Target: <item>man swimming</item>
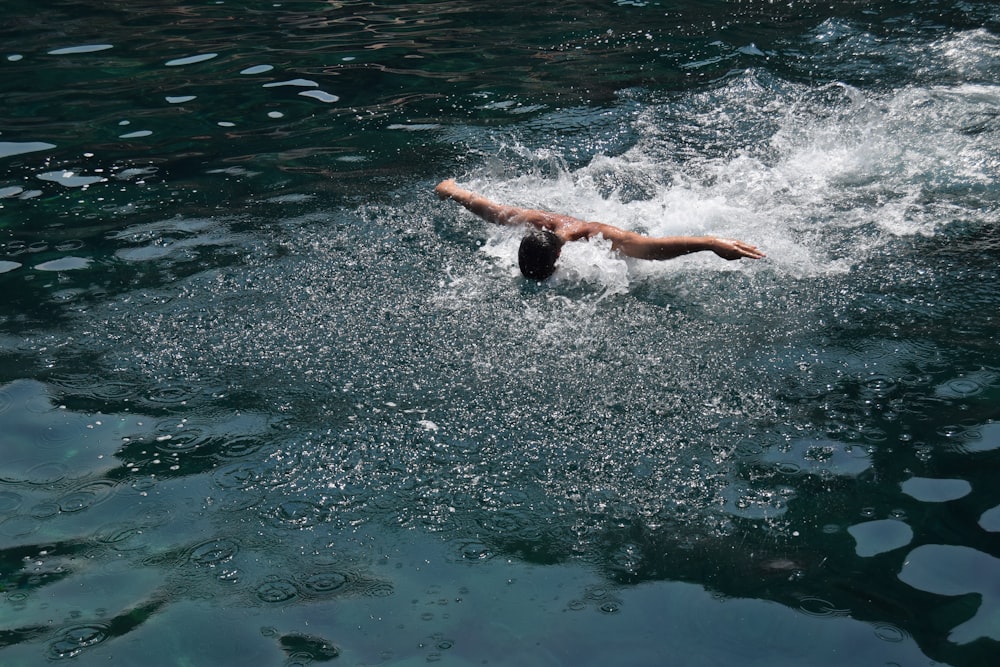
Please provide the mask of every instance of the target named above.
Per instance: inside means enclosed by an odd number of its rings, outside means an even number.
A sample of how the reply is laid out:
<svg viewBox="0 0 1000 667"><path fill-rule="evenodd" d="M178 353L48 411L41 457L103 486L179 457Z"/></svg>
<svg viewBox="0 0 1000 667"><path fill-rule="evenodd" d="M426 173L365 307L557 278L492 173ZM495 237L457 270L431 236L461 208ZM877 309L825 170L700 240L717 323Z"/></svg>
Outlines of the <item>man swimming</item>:
<svg viewBox="0 0 1000 667"><path fill-rule="evenodd" d="M458 186L452 178L437 184L435 191L439 198L454 200L476 215L492 223L507 225L529 225L537 228L522 239L518 254L519 266L524 277L535 280L544 280L552 274L563 245L567 242L602 236L612 242L612 249L628 257L652 260L665 260L700 251L711 251L723 259L732 260L744 258L761 259L766 255L754 246L738 240L705 236L650 237L602 223L584 221L568 216L537 210L501 205Z"/></svg>

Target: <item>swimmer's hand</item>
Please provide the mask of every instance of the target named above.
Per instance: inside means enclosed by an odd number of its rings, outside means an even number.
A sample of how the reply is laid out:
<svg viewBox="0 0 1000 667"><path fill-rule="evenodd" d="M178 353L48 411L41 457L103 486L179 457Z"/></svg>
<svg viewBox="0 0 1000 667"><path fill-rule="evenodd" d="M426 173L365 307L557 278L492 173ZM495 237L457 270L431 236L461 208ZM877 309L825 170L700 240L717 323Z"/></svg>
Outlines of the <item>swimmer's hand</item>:
<svg viewBox="0 0 1000 667"><path fill-rule="evenodd" d="M767 256L755 246L739 240L723 238L713 238L710 249L717 255L722 258L728 260L735 260L743 258L756 259L761 259Z"/></svg>
<svg viewBox="0 0 1000 667"><path fill-rule="evenodd" d="M447 179L438 184L434 190L440 199L444 200L452 196L459 189L454 179Z"/></svg>

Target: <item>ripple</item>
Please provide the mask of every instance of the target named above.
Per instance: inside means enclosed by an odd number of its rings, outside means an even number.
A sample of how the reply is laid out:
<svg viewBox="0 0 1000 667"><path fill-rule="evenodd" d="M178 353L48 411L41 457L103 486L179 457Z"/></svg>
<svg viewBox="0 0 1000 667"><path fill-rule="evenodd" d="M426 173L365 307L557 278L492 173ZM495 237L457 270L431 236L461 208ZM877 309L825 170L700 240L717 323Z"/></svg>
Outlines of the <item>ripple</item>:
<svg viewBox="0 0 1000 667"><path fill-rule="evenodd" d="M904 630L892 624L883 622L879 623L874 626L875 635L881 640L892 643L899 643L904 641L910 636Z"/></svg>
<svg viewBox="0 0 1000 667"><path fill-rule="evenodd" d="M131 397L135 395L135 388L133 384L115 381L102 381L88 388L90 395L97 399L116 400L120 400Z"/></svg>
<svg viewBox="0 0 1000 667"><path fill-rule="evenodd" d="M340 655L340 649L331 642L322 638L294 633L282 635L279 639L282 650L289 656L287 664L309 664L315 662L326 662L332 660Z"/></svg>
<svg viewBox="0 0 1000 667"><path fill-rule="evenodd" d="M831 602L819 597L808 596L800 598L798 610L799 611L809 616L825 618L828 617L845 616L849 614L849 610L836 608Z"/></svg>
<svg viewBox="0 0 1000 667"><path fill-rule="evenodd" d="M117 551L134 551L146 547L146 539L142 526L133 524L114 524L102 528L96 533L95 538L99 543L107 545Z"/></svg>
<svg viewBox="0 0 1000 667"><path fill-rule="evenodd" d="M23 501L22 497L19 494L12 492L5 491L0 493L0 513L11 513L19 508Z"/></svg>
<svg viewBox="0 0 1000 667"><path fill-rule="evenodd" d="M262 448L264 443L259 439L248 436L236 436L226 440L219 455L229 459L245 457L256 453Z"/></svg>
<svg viewBox="0 0 1000 667"><path fill-rule="evenodd" d="M69 240L61 241L54 246L55 250L62 252L70 252L84 248L84 241L77 239L71 239Z"/></svg>
<svg viewBox="0 0 1000 667"><path fill-rule="evenodd" d="M371 597L390 597L394 592L392 585L386 582L371 582L360 592L364 595Z"/></svg>
<svg viewBox="0 0 1000 667"><path fill-rule="evenodd" d="M78 625L67 628L61 632L59 637L50 644L48 654L51 660L74 658L85 649L96 645L106 640L109 635L108 626L95 623Z"/></svg>
<svg viewBox="0 0 1000 667"><path fill-rule="evenodd" d="M489 547L485 544L481 542L469 542L459 546L459 553L462 560L469 561L480 561L489 560L494 555Z"/></svg>
<svg viewBox="0 0 1000 667"><path fill-rule="evenodd" d="M213 473L213 478L216 484L225 489L244 489L252 486L262 478L261 473L255 465L250 463L235 463L220 468Z"/></svg>
<svg viewBox="0 0 1000 667"><path fill-rule="evenodd" d="M6 519L0 523L0 535L12 538L24 537L36 531L40 524L39 520L32 516L16 515Z"/></svg>
<svg viewBox="0 0 1000 667"><path fill-rule="evenodd" d="M866 448L856 445L829 440L799 440L782 447L774 447L766 451L760 459L764 463L776 467L795 466L804 474L822 475L827 474L854 477L868 470L872 464L871 457Z"/></svg>
<svg viewBox="0 0 1000 667"><path fill-rule="evenodd" d="M344 590L347 585L351 582L352 578L345 573L338 571L329 571L327 572L317 572L309 575L301 580L301 587L303 594L312 597L323 597L335 594Z"/></svg>
<svg viewBox="0 0 1000 667"><path fill-rule="evenodd" d="M194 386L182 383L166 383L153 388L145 399L152 403L158 405L183 405L189 400L197 395L197 390Z"/></svg>
<svg viewBox="0 0 1000 667"><path fill-rule="evenodd" d="M74 489L57 499L57 503L61 511L69 513L83 511L110 498L118 490L118 484L110 480L94 480Z"/></svg>
<svg viewBox="0 0 1000 667"><path fill-rule="evenodd" d="M609 600L599 605L598 610L605 614L614 614L619 612L622 607L622 602L618 600Z"/></svg>
<svg viewBox="0 0 1000 667"><path fill-rule="evenodd" d="M188 555L188 561L197 566L206 567L214 567L232 560L239 551L239 543L234 540L222 538L206 541L192 548Z"/></svg>
<svg viewBox="0 0 1000 667"><path fill-rule="evenodd" d="M275 577L271 578L270 577L256 588L255 595L259 600L268 604L279 604L291 601L297 598L299 594L298 589L292 581Z"/></svg>
<svg viewBox="0 0 1000 667"><path fill-rule="evenodd" d="M321 523L326 519L327 512L317 504L303 500L288 500L278 505L271 516L281 524L302 528L312 527Z"/></svg>
<svg viewBox="0 0 1000 667"><path fill-rule="evenodd" d="M56 516L59 512L59 508L57 504L49 502L43 502L33 506L30 511L31 516L38 519L47 519Z"/></svg>
<svg viewBox="0 0 1000 667"><path fill-rule="evenodd" d="M882 398L889 396L897 390L898 386L898 382L893 378L883 375L872 375L864 381L864 386L867 392L877 397Z"/></svg>
<svg viewBox="0 0 1000 667"><path fill-rule="evenodd" d="M964 442L960 446L963 451L971 453L990 451L1000 449L1000 423L990 421L975 428L962 433Z"/></svg>
<svg viewBox="0 0 1000 667"><path fill-rule="evenodd" d="M68 471L68 467L64 464L56 462L46 462L32 467L23 474L23 479L9 481L23 481L35 485L47 485L54 484L66 478Z"/></svg>
<svg viewBox="0 0 1000 667"><path fill-rule="evenodd" d="M170 428L170 433L164 432L168 429L160 429L161 434L155 437L156 449L165 453L189 453L198 449L211 441L210 435L197 426L185 426L181 429Z"/></svg>

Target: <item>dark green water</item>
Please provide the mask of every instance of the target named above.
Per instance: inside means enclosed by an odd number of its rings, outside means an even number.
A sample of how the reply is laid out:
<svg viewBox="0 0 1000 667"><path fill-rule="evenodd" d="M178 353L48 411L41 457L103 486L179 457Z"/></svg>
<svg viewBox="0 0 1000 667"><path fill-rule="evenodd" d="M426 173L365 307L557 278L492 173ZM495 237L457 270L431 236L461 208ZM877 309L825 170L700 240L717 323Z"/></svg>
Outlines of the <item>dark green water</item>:
<svg viewBox="0 0 1000 667"><path fill-rule="evenodd" d="M0 665L75 664L231 665L374 664L553 665L993 665L1000 646L1000 352L996 339L1000 276L1000 10L991 2L411 2L32 3L5 1L0 40ZM698 255L662 264L622 260L599 241L567 247L555 278L534 286L516 274L517 231L491 227L430 193L437 180L450 177L493 198L659 234L700 233L746 238L769 253L766 261L736 264Z"/></svg>

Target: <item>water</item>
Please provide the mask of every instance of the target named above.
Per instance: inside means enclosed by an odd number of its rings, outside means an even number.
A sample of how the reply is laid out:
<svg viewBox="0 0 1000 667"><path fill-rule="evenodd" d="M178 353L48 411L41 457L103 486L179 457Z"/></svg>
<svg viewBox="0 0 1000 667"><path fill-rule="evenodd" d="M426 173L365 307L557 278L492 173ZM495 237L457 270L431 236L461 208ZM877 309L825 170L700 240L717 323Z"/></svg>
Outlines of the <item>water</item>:
<svg viewBox="0 0 1000 667"><path fill-rule="evenodd" d="M5 3L0 58L0 283L0 663L12 666L64 660L79 664L418 664L844 664L992 664L998 641L1000 496L992 479L1000 444L997 309L1000 12L991 2L665 3L606 1L527 7L520 3L47 3ZM752 265L696 256L659 264L620 259L601 241L567 247L555 278L539 287L517 277L517 230L492 228L430 192L446 176L497 200L573 214L655 234L702 233L746 238L770 255Z"/></svg>

